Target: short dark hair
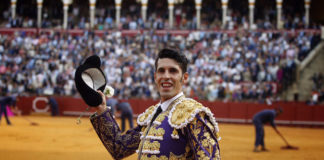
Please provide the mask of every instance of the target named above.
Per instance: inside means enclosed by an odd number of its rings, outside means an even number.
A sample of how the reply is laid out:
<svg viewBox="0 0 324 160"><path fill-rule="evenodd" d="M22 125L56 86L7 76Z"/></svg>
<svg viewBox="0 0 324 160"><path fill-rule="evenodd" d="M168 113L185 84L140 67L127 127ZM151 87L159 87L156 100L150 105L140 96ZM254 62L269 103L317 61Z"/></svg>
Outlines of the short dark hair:
<svg viewBox="0 0 324 160"><path fill-rule="evenodd" d="M155 61L155 70L157 70L157 64L159 59L165 58L169 58L175 60L179 65L183 73L187 72L187 66L189 62L185 55L182 53L172 49L169 49L165 48L167 49L162 49L158 54L158 56Z"/></svg>

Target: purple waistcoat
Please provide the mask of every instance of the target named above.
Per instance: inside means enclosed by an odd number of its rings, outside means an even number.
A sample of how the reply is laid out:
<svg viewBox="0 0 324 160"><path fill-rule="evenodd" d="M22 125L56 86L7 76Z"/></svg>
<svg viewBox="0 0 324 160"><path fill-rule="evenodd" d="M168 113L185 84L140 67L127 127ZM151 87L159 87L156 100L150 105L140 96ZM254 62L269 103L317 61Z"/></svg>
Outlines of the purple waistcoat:
<svg viewBox="0 0 324 160"><path fill-rule="evenodd" d="M181 158L186 159L187 155L188 157L190 148L187 143L188 142L187 137L178 130L171 127L168 121L169 109L165 112L160 114L153 123L151 127L144 126L141 133L142 134L141 138L142 140L139 146L138 150L139 156L144 159L143 156L148 158L155 155L156 157L161 159L166 158ZM187 146L187 151L186 149Z"/></svg>

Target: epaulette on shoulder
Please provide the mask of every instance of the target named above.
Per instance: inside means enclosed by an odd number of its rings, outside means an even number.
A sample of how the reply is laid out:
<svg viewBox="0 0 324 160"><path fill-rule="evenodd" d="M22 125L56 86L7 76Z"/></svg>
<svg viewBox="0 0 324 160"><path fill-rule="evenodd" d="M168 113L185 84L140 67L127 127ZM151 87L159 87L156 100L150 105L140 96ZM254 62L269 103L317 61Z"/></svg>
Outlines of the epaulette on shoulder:
<svg viewBox="0 0 324 160"><path fill-rule="evenodd" d="M148 125L148 121L149 123L150 121L151 120L153 115L154 115L156 111L158 106L156 105L152 105L154 106L151 106L145 110L146 111L142 113L138 116L137 121L138 125L143 126Z"/></svg>
<svg viewBox="0 0 324 160"><path fill-rule="evenodd" d="M172 127L177 129L181 129L188 125L189 123L193 121L195 117L198 113L203 112L208 116L210 121L214 127L217 134L217 132L219 132L218 124L215 119L213 114L210 110L209 108L205 107L200 103L192 99L188 98L184 98L183 100L176 103L172 108L169 115L169 123Z"/></svg>

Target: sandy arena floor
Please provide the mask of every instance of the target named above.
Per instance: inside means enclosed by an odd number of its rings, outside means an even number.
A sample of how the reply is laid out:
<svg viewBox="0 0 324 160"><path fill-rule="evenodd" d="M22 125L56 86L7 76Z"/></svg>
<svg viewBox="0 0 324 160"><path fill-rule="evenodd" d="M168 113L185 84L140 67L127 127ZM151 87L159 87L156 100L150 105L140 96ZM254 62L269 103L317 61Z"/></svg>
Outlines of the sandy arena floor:
<svg viewBox="0 0 324 160"><path fill-rule="evenodd" d="M76 117L59 117L37 116L26 116L22 117L10 117L13 124L12 126L7 126L3 118L0 125L0 160L86 160L93 159L97 160L112 159L101 143L95 132L92 128L88 119L83 117L81 126L76 124ZM275 160L322 160L324 157L324 129L301 128L289 127L278 127L281 132L292 145L300 147L298 151L294 150L282 150L279 148L285 144L268 125L266 128L266 137L265 142L270 152L256 153L252 152L254 140L254 127L250 125L219 124L221 132L222 139L220 143L221 147L222 160ZM130 160L135 160L138 155L135 154L125 159ZM33 126L29 121L37 122L39 126Z"/></svg>

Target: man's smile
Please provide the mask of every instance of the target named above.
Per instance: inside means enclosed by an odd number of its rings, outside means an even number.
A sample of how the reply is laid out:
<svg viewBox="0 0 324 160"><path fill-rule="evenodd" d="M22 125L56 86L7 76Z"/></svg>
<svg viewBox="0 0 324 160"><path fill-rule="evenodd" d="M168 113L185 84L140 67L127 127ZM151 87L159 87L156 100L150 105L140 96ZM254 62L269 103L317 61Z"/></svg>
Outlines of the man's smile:
<svg viewBox="0 0 324 160"><path fill-rule="evenodd" d="M172 87L172 83L168 82L163 82L162 81L161 86L166 89L168 88L171 88Z"/></svg>

